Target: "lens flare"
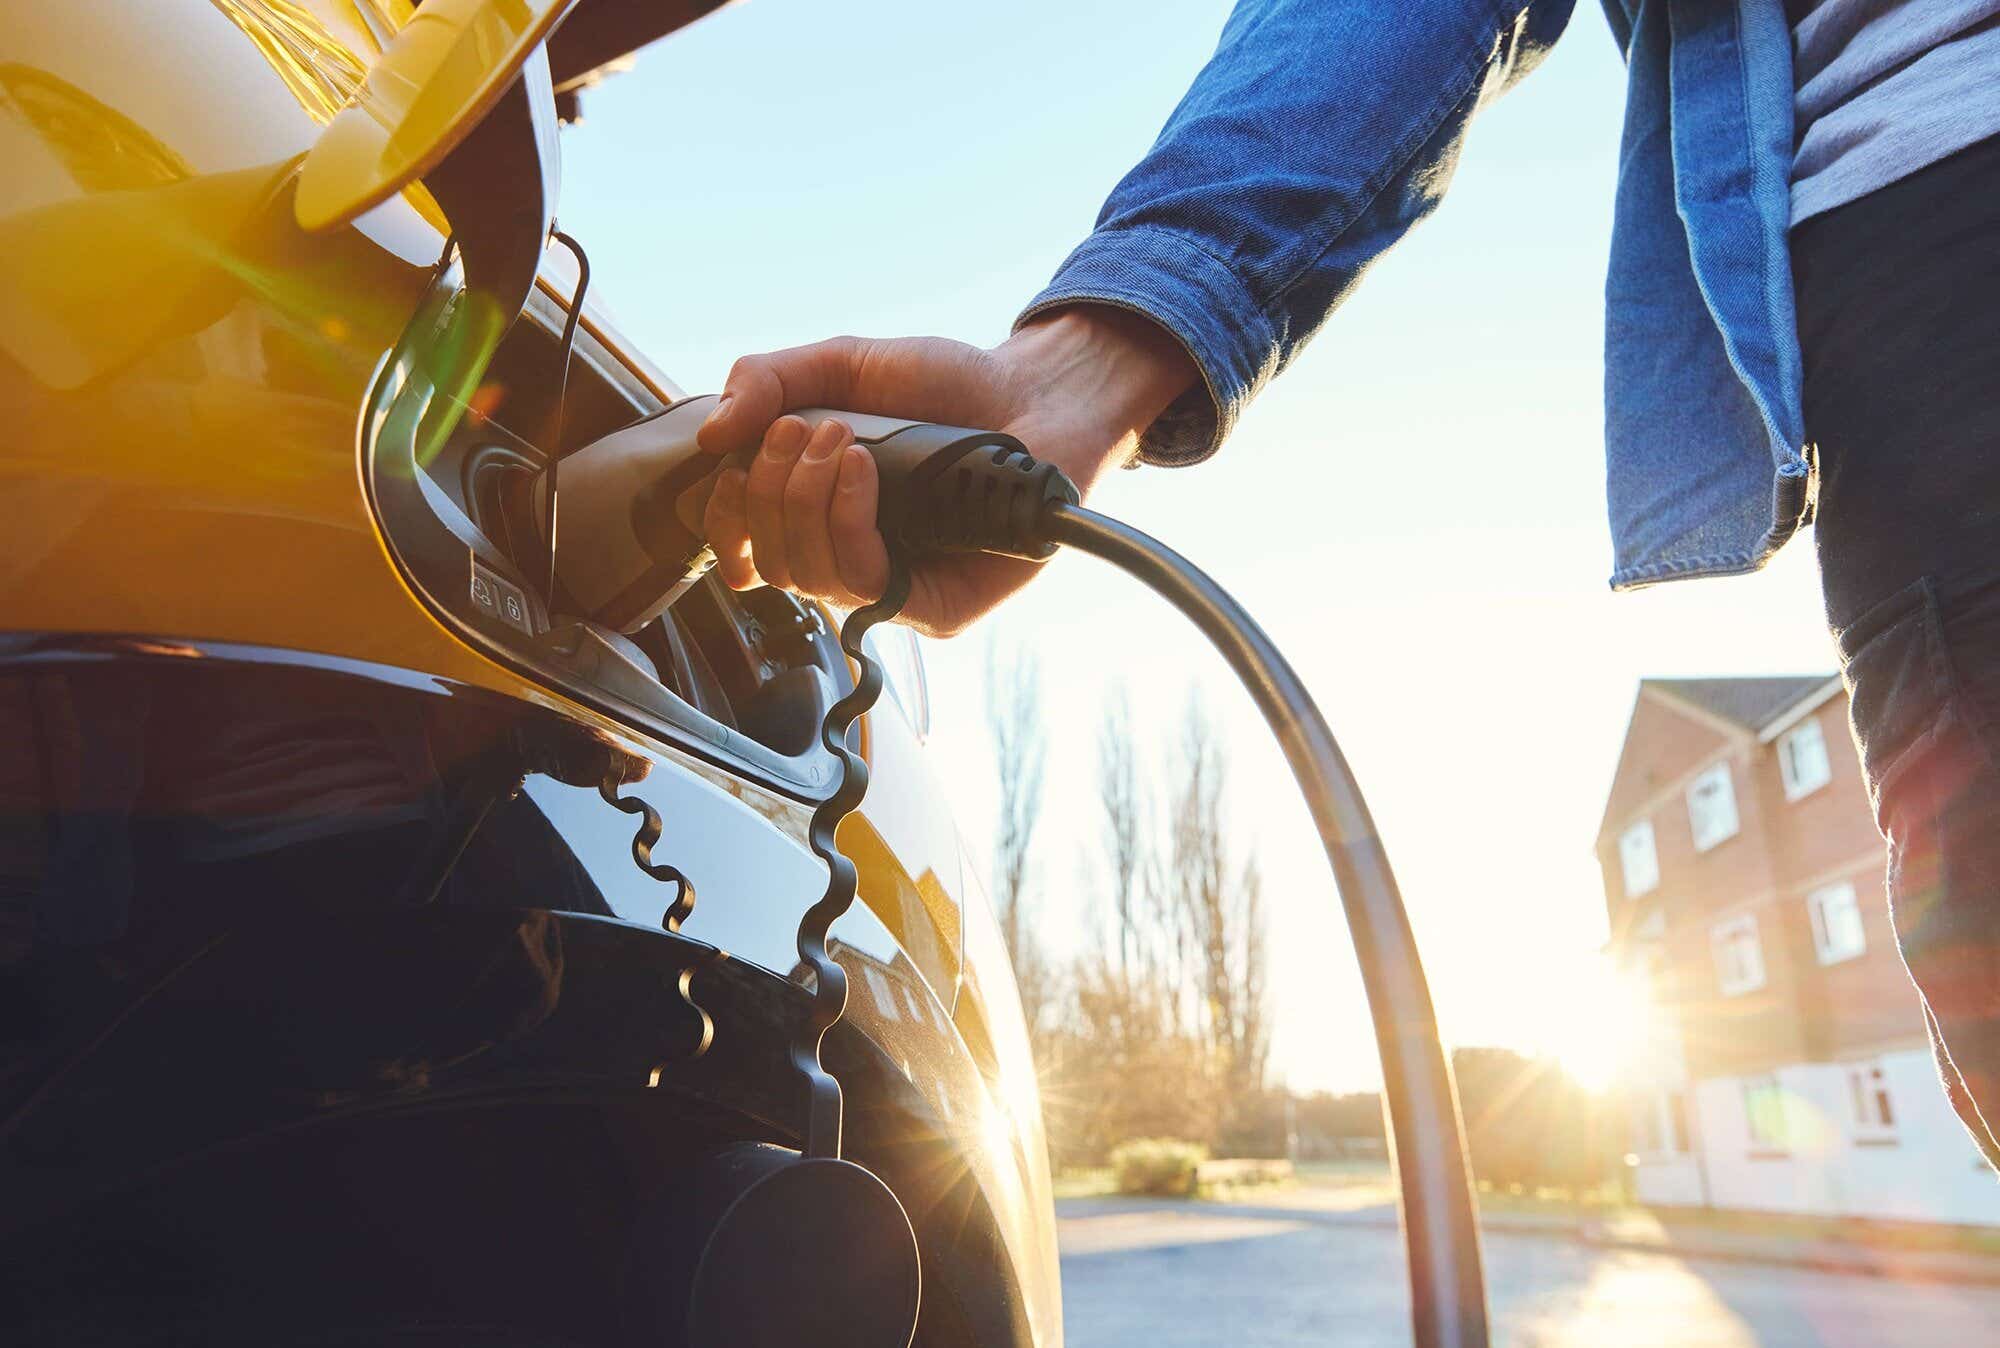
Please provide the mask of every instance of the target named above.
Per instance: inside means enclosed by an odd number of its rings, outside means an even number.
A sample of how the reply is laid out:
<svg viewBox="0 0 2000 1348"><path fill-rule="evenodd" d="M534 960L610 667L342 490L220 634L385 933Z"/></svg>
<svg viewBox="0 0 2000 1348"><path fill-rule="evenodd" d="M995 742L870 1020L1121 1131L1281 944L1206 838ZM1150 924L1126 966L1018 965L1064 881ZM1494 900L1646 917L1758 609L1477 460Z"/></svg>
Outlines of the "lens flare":
<svg viewBox="0 0 2000 1348"><path fill-rule="evenodd" d="M1562 1021L1553 1050L1563 1070L1576 1082L1592 1092L1605 1092L1623 1083L1644 1062L1657 1031L1656 1012L1649 985L1643 977L1614 967L1606 958L1595 956L1580 970L1575 991L1566 998L1576 1011Z"/></svg>

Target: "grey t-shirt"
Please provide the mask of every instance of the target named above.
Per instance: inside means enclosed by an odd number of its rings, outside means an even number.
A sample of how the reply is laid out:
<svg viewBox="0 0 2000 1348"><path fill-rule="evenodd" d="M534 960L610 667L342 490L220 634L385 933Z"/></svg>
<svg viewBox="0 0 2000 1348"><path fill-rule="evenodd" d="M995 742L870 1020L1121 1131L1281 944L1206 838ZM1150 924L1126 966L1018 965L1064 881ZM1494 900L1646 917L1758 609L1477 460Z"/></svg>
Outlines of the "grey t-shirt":
<svg viewBox="0 0 2000 1348"><path fill-rule="evenodd" d="M1791 190L1793 225L1890 184L2000 130L2000 0L1788 0L1793 23L1796 147Z"/></svg>

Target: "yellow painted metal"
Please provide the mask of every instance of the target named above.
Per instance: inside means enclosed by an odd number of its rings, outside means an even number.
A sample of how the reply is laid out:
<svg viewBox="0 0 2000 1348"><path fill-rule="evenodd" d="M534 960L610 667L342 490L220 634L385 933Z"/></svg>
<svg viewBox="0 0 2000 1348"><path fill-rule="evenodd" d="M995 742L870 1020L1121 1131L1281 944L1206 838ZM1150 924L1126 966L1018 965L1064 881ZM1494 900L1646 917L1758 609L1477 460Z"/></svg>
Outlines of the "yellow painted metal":
<svg viewBox="0 0 2000 1348"><path fill-rule="evenodd" d="M274 0L194 0L130 10L112 0L80 0L66 7L31 7L1 41L0 142L10 174L0 175L0 349L18 368L0 435L0 482L11 520L0 558L0 631L123 632L278 646L423 671L590 717L584 709L477 652L445 630L408 589L386 551L361 489L355 436L373 369L409 321L445 238L412 198L393 198L353 226L307 236L291 220L289 170L318 133L322 97L291 57L303 51L368 53L371 38L349 3L274 4ZM906 729L886 725L868 744L882 771L853 845L867 856L864 885L949 1006L959 977L954 837ZM589 330L660 397L679 394L595 317ZM807 810L776 795L756 802L789 835L802 838ZM702 770L746 799L765 793L720 770ZM542 288L567 296L567 277Z"/></svg>
<svg viewBox="0 0 2000 1348"><path fill-rule="evenodd" d="M843 819L836 836L837 846L857 866L859 899L889 928L944 1007L952 1006L957 996L961 966L961 920L955 899L931 866L912 876L907 864L915 859L893 850L869 816L858 812ZM952 890L957 888L957 866L953 864Z"/></svg>
<svg viewBox="0 0 2000 1348"><path fill-rule="evenodd" d="M297 223L294 168L332 130L327 111L343 82L445 0L266 0L73 0L20 6L0 28L0 393L0 488L8 524L0 539L0 631L242 643L377 662L540 704L630 739L635 732L489 658L449 632L405 585L370 514L360 477L357 433L370 379L413 315L444 244L445 222L413 181L352 221L309 235ZM919 746L888 706L872 715L867 747L877 773L864 812L844 824L839 839L859 865L863 900L919 965L993 1077L994 1135L1014 1157L1013 1190L997 1200L1010 1245L1024 1252L1046 1247L1046 1181L1004 948L962 930L956 836ZM747 777L654 744L674 762L743 800L793 842L803 839L810 808ZM586 313L586 329L664 401L679 393L605 321ZM1055 1275L1025 1256L1031 1301L1052 1316ZM567 299L570 280L552 267L544 295Z"/></svg>
<svg viewBox="0 0 2000 1348"><path fill-rule="evenodd" d="M147 349L178 313L199 302L207 281L226 263L214 241L232 239L270 205L290 167L281 163L221 174L189 176L117 190L89 193L0 217L0 348L52 387L75 389Z"/></svg>
<svg viewBox="0 0 2000 1348"><path fill-rule="evenodd" d="M273 57L265 5L184 0L133 7L113 0L25 7L0 34L0 338L0 487L10 523L0 550L0 630L148 635L265 645L379 662L598 717L476 652L443 630L401 580L370 515L359 477L357 425L373 370L410 320L445 238L424 197L397 195L349 227L306 236L293 221L290 172L320 133L313 92ZM370 53L369 29L348 0L310 0L285 16L294 40Z"/></svg>
<svg viewBox="0 0 2000 1348"><path fill-rule="evenodd" d="M295 204L297 220L306 229L321 230L349 221L432 169L496 101L531 55L575 0L428 0L396 34L345 107L334 116L302 165Z"/></svg>
<svg viewBox="0 0 2000 1348"><path fill-rule="evenodd" d="M329 0L272 8L272 0L199 0L128 10L111 0L80 0L69 7L33 7L0 44L0 144L12 173L0 176L0 347L25 378L7 397L14 414L0 430L0 491L9 502L10 530L0 553L0 630L151 635L275 646L419 670L613 725L476 651L444 629L406 585L385 549L361 488L355 437L373 369L410 320L445 238L415 198L397 196L348 227L308 236L292 220L289 171L319 132L322 98L291 57L302 51L368 53L372 39L352 6ZM953 832L904 728L868 743L882 770L855 839L867 897L914 953L946 1006L955 995L960 962ZM755 806L791 837L803 838L807 809L717 768L696 769ZM662 399L679 394L602 319L586 316L589 331ZM552 298L571 290L559 272L541 287Z"/></svg>
<svg viewBox="0 0 2000 1348"><path fill-rule="evenodd" d="M366 55L341 41L305 6L289 0L215 0L216 6L246 33L315 121L327 123L362 89L374 51Z"/></svg>

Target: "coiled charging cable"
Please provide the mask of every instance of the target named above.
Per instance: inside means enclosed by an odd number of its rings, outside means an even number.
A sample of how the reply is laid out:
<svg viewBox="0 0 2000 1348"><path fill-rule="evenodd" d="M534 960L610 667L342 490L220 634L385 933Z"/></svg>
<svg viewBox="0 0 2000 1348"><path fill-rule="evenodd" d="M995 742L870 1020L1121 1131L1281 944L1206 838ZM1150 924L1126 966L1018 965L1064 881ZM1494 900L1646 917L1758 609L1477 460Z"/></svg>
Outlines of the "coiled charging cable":
<svg viewBox="0 0 2000 1348"><path fill-rule="evenodd" d="M827 893L801 924L800 952L819 973L815 1014L793 1060L808 1082L811 1103L808 1154L839 1155L839 1087L818 1063L818 1042L839 1016L846 988L825 946L827 928L854 900L855 871L832 847L834 830L865 792L866 768L847 748L845 731L879 694L882 675L860 639L869 626L893 618L908 595L908 559L928 553L982 551L1042 561L1064 546L1095 555L1142 581L1194 623L1220 651L1274 731L1318 828L1354 942L1378 1045L1409 1267L1414 1339L1419 1348L1485 1348L1488 1332L1477 1218L1455 1089L1414 935L1389 862L1359 786L1327 724L1297 673L1251 616L1223 588L1184 557L1141 531L1082 507L1070 479L1004 434L919 424L870 442L883 488L877 524L889 544L892 575L885 598L851 614L840 640L861 671L854 693L830 709L821 739L845 764L841 783L813 818L814 846L830 866ZM815 410L808 417L846 415Z"/></svg>

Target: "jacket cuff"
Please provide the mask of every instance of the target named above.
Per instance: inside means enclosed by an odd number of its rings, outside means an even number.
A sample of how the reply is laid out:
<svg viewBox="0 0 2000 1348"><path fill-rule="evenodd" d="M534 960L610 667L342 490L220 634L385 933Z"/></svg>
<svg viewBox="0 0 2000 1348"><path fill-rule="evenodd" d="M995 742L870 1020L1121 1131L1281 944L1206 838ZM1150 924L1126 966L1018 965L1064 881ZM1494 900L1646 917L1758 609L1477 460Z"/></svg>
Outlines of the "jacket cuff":
<svg viewBox="0 0 2000 1348"><path fill-rule="evenodd" d="M1048 285L1015 320L1016 329L1041 313L1075 303L1104 304L1137 313L1158 323L1180 342L1201 372L1203 384L1180 397L1142 434L1141 461L1161 467L1196 463L1215 453L1252 397L1275 373L1279 349L1269 322L1231 271L1205 250L1177 234L1153 226L1096 231L1069 255Z"/></svg>

